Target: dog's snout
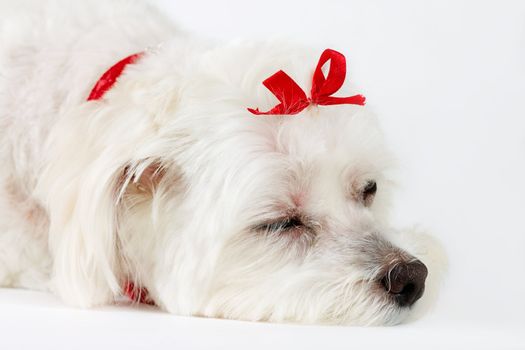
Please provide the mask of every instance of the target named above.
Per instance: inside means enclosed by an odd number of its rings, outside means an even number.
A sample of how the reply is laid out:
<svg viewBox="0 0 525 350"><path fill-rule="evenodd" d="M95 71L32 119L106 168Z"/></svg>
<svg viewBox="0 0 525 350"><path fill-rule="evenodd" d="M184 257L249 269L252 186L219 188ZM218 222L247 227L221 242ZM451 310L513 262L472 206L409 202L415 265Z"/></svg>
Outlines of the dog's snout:
<svg viewBox="0 0 525 350"><path fill-rule="evenodd" d="M411 262L396 264L381 280L382 285L388 293L394 297L394 299L399 306L412 306L423 294L425 286L425 282L428 272L427 268L419 259Z"/></svg>

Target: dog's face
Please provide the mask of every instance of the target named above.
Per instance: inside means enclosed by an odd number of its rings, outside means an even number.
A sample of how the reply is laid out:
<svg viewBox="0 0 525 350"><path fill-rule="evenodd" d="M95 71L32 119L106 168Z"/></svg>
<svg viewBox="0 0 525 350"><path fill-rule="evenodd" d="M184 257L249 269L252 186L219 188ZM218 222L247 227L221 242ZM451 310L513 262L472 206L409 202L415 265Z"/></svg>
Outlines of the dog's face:
<svg viewBox="0 0 525 350"><path fill-rule="evenodd" d="M179 49L167 55L166 64L144 62L143 70L158 69L158 78L152 78L156 85L144 85L143 91L133 96L147 96L135 108L152 110L152 100L160 106L151 127L144 125L142 113L128 114L125 119L129 128L124 135L137 135L137 141L125 141L114 153L120 155L124 149L136 152L123 162L126 178L116 181L118 193L124 193L118 218L120 279L130 279L147 288L157 304L173 313L238 319L363 325L392 324L401 321L407 310L423 294L427 268L413 256L392 243L393 233L385 223L389 183L384 174L391 162L374 117L361 106L312 106L294 116L253 116L245 107L271 106L274 102L261 84L262 80L279 68L285 69L302 86L309 86L317 54L305 61L288 52L267 48L251 49L240 45L211 52L189 64L190 77L169 78L170 59L181 54ZM181 85L168 97L158 95L166 86ZM128 100L122 100L122 115L134 107ZM110 118L102 112L94 118L102 122ZM119 89L135 88L124 81ZM107 144L117 144L113 138Z"/></svg>
<svg viewBox="0 0 525 350"><path fill-rule="evenodd" d="M426 268L412 256L391 243L387 237L389 232L383 221L389 185L383 174L388 161L375 120L357 107L313 108L300 115L284 117L257 117L246 115L247 120L240 123L245 130L232 132L229 146L215 152L216 162L208 161L207 188L194 188L195 204L194 229L218 237L216 256L210 269L211 276L206 285L206 293L200 314L238 319L337 323L346 324L388 324L400 321L405 312L423 293Z"/></svg>

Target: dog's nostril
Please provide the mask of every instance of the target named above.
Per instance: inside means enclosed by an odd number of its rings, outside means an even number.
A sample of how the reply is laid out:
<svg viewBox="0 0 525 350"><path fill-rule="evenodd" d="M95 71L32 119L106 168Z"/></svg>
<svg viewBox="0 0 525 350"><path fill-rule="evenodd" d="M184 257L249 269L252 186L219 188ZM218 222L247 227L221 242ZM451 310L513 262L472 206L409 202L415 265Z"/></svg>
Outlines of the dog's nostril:
<svg viewBox="0 0 525 350"><path fill-rule="evenodd" d="M425 265L421 261L417 260L409 263L402 263L395 266L381 279L381 283L386 291L393 296L398 305L403 306L411 306L421 297L424 291L425 284L425 280L428 274L428 271Z"/></svg>

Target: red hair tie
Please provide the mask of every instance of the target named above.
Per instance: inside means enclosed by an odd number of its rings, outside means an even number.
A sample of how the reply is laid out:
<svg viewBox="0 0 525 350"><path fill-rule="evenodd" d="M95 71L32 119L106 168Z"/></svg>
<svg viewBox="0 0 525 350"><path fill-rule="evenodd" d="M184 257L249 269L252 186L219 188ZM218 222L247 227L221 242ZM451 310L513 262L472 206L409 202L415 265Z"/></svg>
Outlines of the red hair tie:
<svg viewBox="0 0 525 350"><path fill-rule="evenodd" d="M145 54L141 52L141 53L134 54L127 57L118 62L107 70L99 79L91 91L86 101L99 100L107 93L116 82L127 66L136 62L140 58Z"/></svg>
<svg viewBox="0 0 525 350"><path fill-rule="evenodd" d="M346 60L344 55L332 49L326 49L321 55L313 76L311 94L311 98L307 98L306 94L292 78L283 71L280 70L265 80L263 81L263 85L271 91L280 102L280 103L267 112L261 112L257 109L248 108L248 111L256 115L293 115L299 113L311 104L320 105L352 104L361 105L365 105L365 97L361 95L356 95L348 97L337 97L331 96L340 89L345 80L346 74ZM322 66L330 60L330 69L326 78L322 71Z"/></svg>

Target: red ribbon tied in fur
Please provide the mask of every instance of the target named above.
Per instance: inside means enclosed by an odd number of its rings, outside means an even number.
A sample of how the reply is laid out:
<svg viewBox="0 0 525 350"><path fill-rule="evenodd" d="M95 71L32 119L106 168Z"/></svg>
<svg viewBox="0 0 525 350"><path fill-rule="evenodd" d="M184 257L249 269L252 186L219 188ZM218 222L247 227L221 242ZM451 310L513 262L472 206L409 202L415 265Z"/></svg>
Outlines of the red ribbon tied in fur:
<svg viewBox="0 0 525 350"><path fill-rule="evenodd" d="M143 53L138 53L129 56L125 58L118 62L107 70L99 79L95 85L92 89L87 99L87 101L99 100L111 89L118 79L122 74L125 68L129 65L134 63L143 56Z"/></svg>
<svg viewBox="0 0 525 350"><path fill-rule="evenodd" d="M348 97L339 97L331 96L341 88L345 80L346 74L346 60L344 55L332 49L326 49L321 55L313 76L311 92L311 98L308 98L306 94L296 82L288 75L284 71L280 70L265 80L263 81L263 85L271 91L281 103L266 112L262 112L258 109L248 108L248 111L256 115L293 115L299 113L311 104L320 105L354 104L359 105L365 105L365 97L361 95L356 95ZM321 68L330 60L330 67L326 78Z"/></svg>

